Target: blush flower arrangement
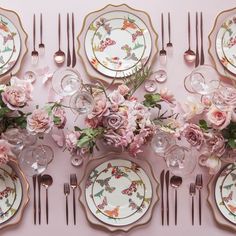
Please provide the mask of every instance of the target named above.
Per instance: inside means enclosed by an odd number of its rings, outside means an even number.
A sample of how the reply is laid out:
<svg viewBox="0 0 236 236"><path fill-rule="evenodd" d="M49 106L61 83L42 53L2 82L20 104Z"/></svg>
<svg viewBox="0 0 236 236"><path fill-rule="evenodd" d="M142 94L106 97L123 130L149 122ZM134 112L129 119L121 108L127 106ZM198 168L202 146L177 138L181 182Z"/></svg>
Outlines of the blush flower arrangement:
<svg viewBox="0 0 236 236"><path fill-rule="evenodd" d="M137 97L133 95L136 91L150 75L150 71L147 67L135 72L134 77L125 80L124 84L120 85L114 90L108 94L106 89L102 85L93 95L95 104L93 110L86 116L85 121L87 127L82 129L76 126L74 130L66 135L66 148L70 151L72 155L84 153L88 152L92 153L95 147L97 147L97 141L102 139L105 144L128 152L131 156L135 156L142 151L142 146L151 140L156 130L157 124L158 122L160 126L161 121L170 117L165 115L166 111L161 114L162 103L173 104L174 99L172 94L167 90L163 90L158 93L144 95L144 99L143 102L139 102ZM153 109L155 114L153 119Z"/></svg>
<svg viewBox="0 0 236 236"><path fill-rule="evenodd" d="M223 106L220 106L215 103L212 98L206 97L200 102L192 98L188 98L188 101L184 104L183 108L185 112L184 117L186 122L179 131L180 137L184 137L192 146L197 148L201 154L199 158L199 163L210 168L210 173L214 174L220 169L222 161L227 162L236 162L236 88L230 87L224 95L217 91L220 101Z"/></svg>

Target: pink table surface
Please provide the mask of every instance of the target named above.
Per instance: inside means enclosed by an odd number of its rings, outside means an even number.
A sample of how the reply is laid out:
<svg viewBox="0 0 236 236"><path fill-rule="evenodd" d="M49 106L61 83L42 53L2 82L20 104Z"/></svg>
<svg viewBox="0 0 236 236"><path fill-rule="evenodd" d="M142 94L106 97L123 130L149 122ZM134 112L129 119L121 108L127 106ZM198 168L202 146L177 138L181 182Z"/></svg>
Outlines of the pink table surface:
<svg viewBox="0 0 236 236"><path fill-rule="evenodd" d="M210 62L207 52L208 46L208 41L207 36L213 26L215 18L220 11L235 7L235 0L229 0L225 1L219 0L200 0L196 1L192 0L149 0L145 1L137 0L115 0L117 1L107 0L92 1L84 0L64 0L56 1L42 0L38 1L26 0L22 1L16 0L1 0L0 6L6 8L16 11L21 18L23 25L29 36L28 45L29 51L25 59L19 76L28 70L34 70L37 68L32 68L30 61L30 52L32 49L32 16L35 12L39 20L39 13L42 12L44 16L44 36L46 47L46 54L40 61L38 68L42 68L49 64L51 72L56 69L52 59L53 54L57 48L57 14L60 12L62 16L62 47L66 52L66 13L74 11L76 18L76 35L80 31L84 16L90 12L101 8L110 3L117 4L126 3L135 8L144 10L150 14L155 29L160 33L160 13L170 11L172 18L172 38L174 46L174 55L169 60L167 67L169 77L167 83L163 86L167 86L176 93L177 99L182 103L185 99L187 94L184 89L183 84L183 78L192 70L183 62L183 53L187 48L187 13L189 10L192 14L192 25L194 22L195 11L203 11L204 17L204 43L206 59L206 63ZM160 204L155 208L152 220L149 224L132 230L127 235L134 235L138 236L149 235L212 235L216 236L227 235L233 235L233 233L221 229L215 222L211 211L206 200L207 195L206 184L208 182L209 176L205 170L196 169L194 174L184 179L183 184L179 192L179 203L178 226L174 226L174 207L173 209L174 192L170 191L170 226L161 226ZM34 226L33 221L33 203L31 201L24 213L22 222L18 225L0 232L1 236L14 236L19 235L23 236L62 235L81 235L85 236L90 235L111 235L109 233L92 228L87 221L80 205L78 203L77 212L77 226L72 225L72 206L70 203L70 225L66 227L65 220L65 199L63 193L63 183L69 181L69 174L75 172L80 178L84 170L84 166L77 168L72 167L70 163L70 156L68 152L64 152L55 145L51 139L48 139L48 143L52 146L55 152L55 158L53 162L46 171L54 177L54 185L49 189L50 203L50 225L45 225L45 208L42 209L42 226ZM202 226L195 225L194 228L191 224L191 202L188 192L189 183L195 180L195 174L198 172L203 172L205 186L203 192L203 222ZM34 104L43 105L47 100L47 95L48 89L42 83L40 77L35 84L34 97ZM165 163L161 159L156 157L152 152L147 150L144 155L152 163L156 177L159 177L160 171L165 167ZM81 61L78 59L76 67L81 74L84 80L88 79L84 70ZM71 115L67 127L72 128L75 117ZM44 208L44 191L42 191L42 205ZM160 68L159 63L156 61L155 68ZM193 46L195 47L194 35L192 35ZM77 121L82 126L82 118ZM127 233L113 233L119 235L124 235ZM195 217L197 223L197 211ZM140 89L141 95L144 91ZM32 190L30 194L32 199Z"/></svg>

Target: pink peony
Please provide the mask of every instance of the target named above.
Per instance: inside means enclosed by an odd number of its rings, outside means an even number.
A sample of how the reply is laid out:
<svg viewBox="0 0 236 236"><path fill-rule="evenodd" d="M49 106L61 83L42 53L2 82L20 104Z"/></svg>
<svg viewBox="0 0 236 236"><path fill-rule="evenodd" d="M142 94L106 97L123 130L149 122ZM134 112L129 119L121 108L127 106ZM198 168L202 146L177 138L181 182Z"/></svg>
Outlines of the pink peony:
<svg viewBox="0 0 236 236"><path fill-rule="evenodd" d="M57 128L62 129L64 128L67 120L66 118L65 111L64 109L60 107L56 107L52 112L53 112L53 120L54 124Z"/></svg>
<svg viewBox="0 0 236 236"><path fill-rule="evenodd" d="M25 91L22 87L14 86L8 86L10 87L6 87L5 91L2 92L2 99L3 101L9 109L14 110L16 110L25 106L29 100L29 99Z"/></svg>
<svg viewBox="0 0 236 236"><path fill-rule="evenodd" d="M53 123L50 117L45 109L36 109L32 114L27 117L27 130L32 133L36 134L41 133L48 133L51 129L53 125Z"/></svg>
<svg viewBox="0 0 236 236"><path fill-rule="evenodd" d="M225 111L220 110L214 106L212 106L209 110L207 114L206 115L208 121L212 124L213 128L221 130L227 127L229 124L231 120L231 116L232 112L231 110Z"/></svg>
<svg viewBox="0 0 236 236"><path fill-rule="evenodd" d="M218 157L220 157L225 153L226 149L225 145L225 141L224 137L220 134L213 134L210 136L208 135L207 137L205 134L206 140L206 144L211 154L213 154L217 156Z"/></svg>
<svg viewBox="0 0 236 236"><path fill-rule="evenodd" d="M186 124L182 132L182 134L191 145L194 146L200 147L203 144L204 140L204 135L202 131L199 126L198 126L194 124Z"/></svg>
<svg viewBox="0 0 236 236"><path fill-rule="evenodd" d="M109 105L105 97L101 96L99 96L95 98L95 104L92 112L90 113L92 114L88 114L88 119L92 119L96 117L100 117L109 115Z"/></svg>
<svg viewBox="0 0 236 236"><path fill-rule="evenodd" d="M14 157L14 155L11 150L11 146L6 140L0 139L0 166L5 164L9 161L10 157Z"/></svg>
<svg viewBox="0 0 236 236"><path fill-rule="evenodd" d="M124 84L120 85L118 87L118 92L123 96L129 95L128 94L130 90L129 87Z"/></svg>
<svg viewBox="0 0 236 236"><path fill-rule="evenodd" d="M81 135L79 131L72 131L71 133L67 134L65 139L66 147L71 153L75 153L77 148L77 143L80 136Z"/></svg>

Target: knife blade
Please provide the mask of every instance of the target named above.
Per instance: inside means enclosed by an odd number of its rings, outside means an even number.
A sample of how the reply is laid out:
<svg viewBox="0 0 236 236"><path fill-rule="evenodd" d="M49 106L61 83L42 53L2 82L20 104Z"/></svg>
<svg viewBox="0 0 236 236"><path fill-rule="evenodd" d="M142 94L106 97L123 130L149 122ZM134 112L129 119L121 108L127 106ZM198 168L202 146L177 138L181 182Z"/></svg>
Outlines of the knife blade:
<svg viewBox="0 0 236 236"><path fill-rule="evenodd" d="M165 175L166 189L166 207L167 221L167 225L169 225L169 183L170 173L168 170Z"/></svg>
<svg viewBox="0 0 236 236"><path fill-rule="evenodd" d="M33 175L32 180L33 178L33 201L34 215L34 224L36 224L36 175Z"/></svg>
<svg viewBox="0 0 236 236"><path fill-rule="evenodd" d="M164 184L165 170L162 170L160 177L161 189L161 211L162 225L164 225Z"/></svg>
<svg viewBox="0 0 236 236"><path fill-rule="evenodd" d="M37 176L38 186L38 216L39 226L41 223L41 174Z"/></svg>
<svg viewBox="0 0 236 236"><path fill-rule="evenodd" d="M74 13L72 13L72 67L74 68L76 64L76 60L75 45L75 41L74 43L75 39L75 33L74 18Z"/></svg>
<svg viewBox="0 0 236 236"><path fill-rule="evenodd" d="M70 33L69 27L70 29L69 22L69 13L67 13L67 64L68 68L71 64L71 60L70 47L70 35L69 37Z"/></svg>

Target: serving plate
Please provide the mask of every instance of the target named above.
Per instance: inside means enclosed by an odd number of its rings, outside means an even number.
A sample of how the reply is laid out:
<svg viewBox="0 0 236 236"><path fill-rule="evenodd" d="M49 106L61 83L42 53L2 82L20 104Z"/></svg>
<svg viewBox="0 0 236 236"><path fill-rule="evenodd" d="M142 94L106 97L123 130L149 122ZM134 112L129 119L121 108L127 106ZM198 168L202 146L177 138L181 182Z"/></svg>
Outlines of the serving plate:
<svg viewBox="0 0 236 236"><path fill-rule="evenodd" d="M149 163L143 160L135 159L128 156L128 154L110 153L102 157L90 160L86 166L84 175L79 184L80 190L80 195L79 200L83 208L89 222L94 226L111 231L129 231L134 227L148 223L151 219L153 209L159 198L157 194L158 183L154 176L152 169Z"/></svg>
<svg viewBox="0 0 236 236"><path fill-rule="evenodd" d="M4 41L6 42L8 47L1 48L0 50L12 50L10 53L12 55L4 55L2 59L2 64L0 64L0 83L6 83L10 80L10 75L14 75L20 70L22 61L27 51L27 47L26 43L27 39L27 34L23 28L20 18L16 12L6 9L0 7L0 26L1 30L0 33L4 31L5 33L0 38L0 42L4 42L3 43L5 47ZM0 56L4 53L0 53ZM13 46L13 50L12 49Z"/></svg>
<svg viewBox="0 0 236 236"><path fill-rule="evenodd" d="M152 25L150 17L147 13L130 7L126 4L118 5L111 5L111 4L99 10L90 13L85 17L82 29L77 39L78 39L79 46L78 53L84 65L84 67L88 75L93 79L98 79L110 84L114 78L118 78L114 83L121 83L123 82L122 78L132 75L135 71L135 69L141 68L141 64L147 64L150 66L153 62L157 54L157 41L158 37Z"/></svg>
<svg viewBox="0 0 236 236"><path fill-rule="evenodd" d="M0 194L2 198L0 201L1 205L0 216L0 229L14 225L20 222L22 218L24 210L29 200L29 185L27 181L16 160L11 159L6 165L2 165L0 171L0 181L1 185Z"/></svg>

